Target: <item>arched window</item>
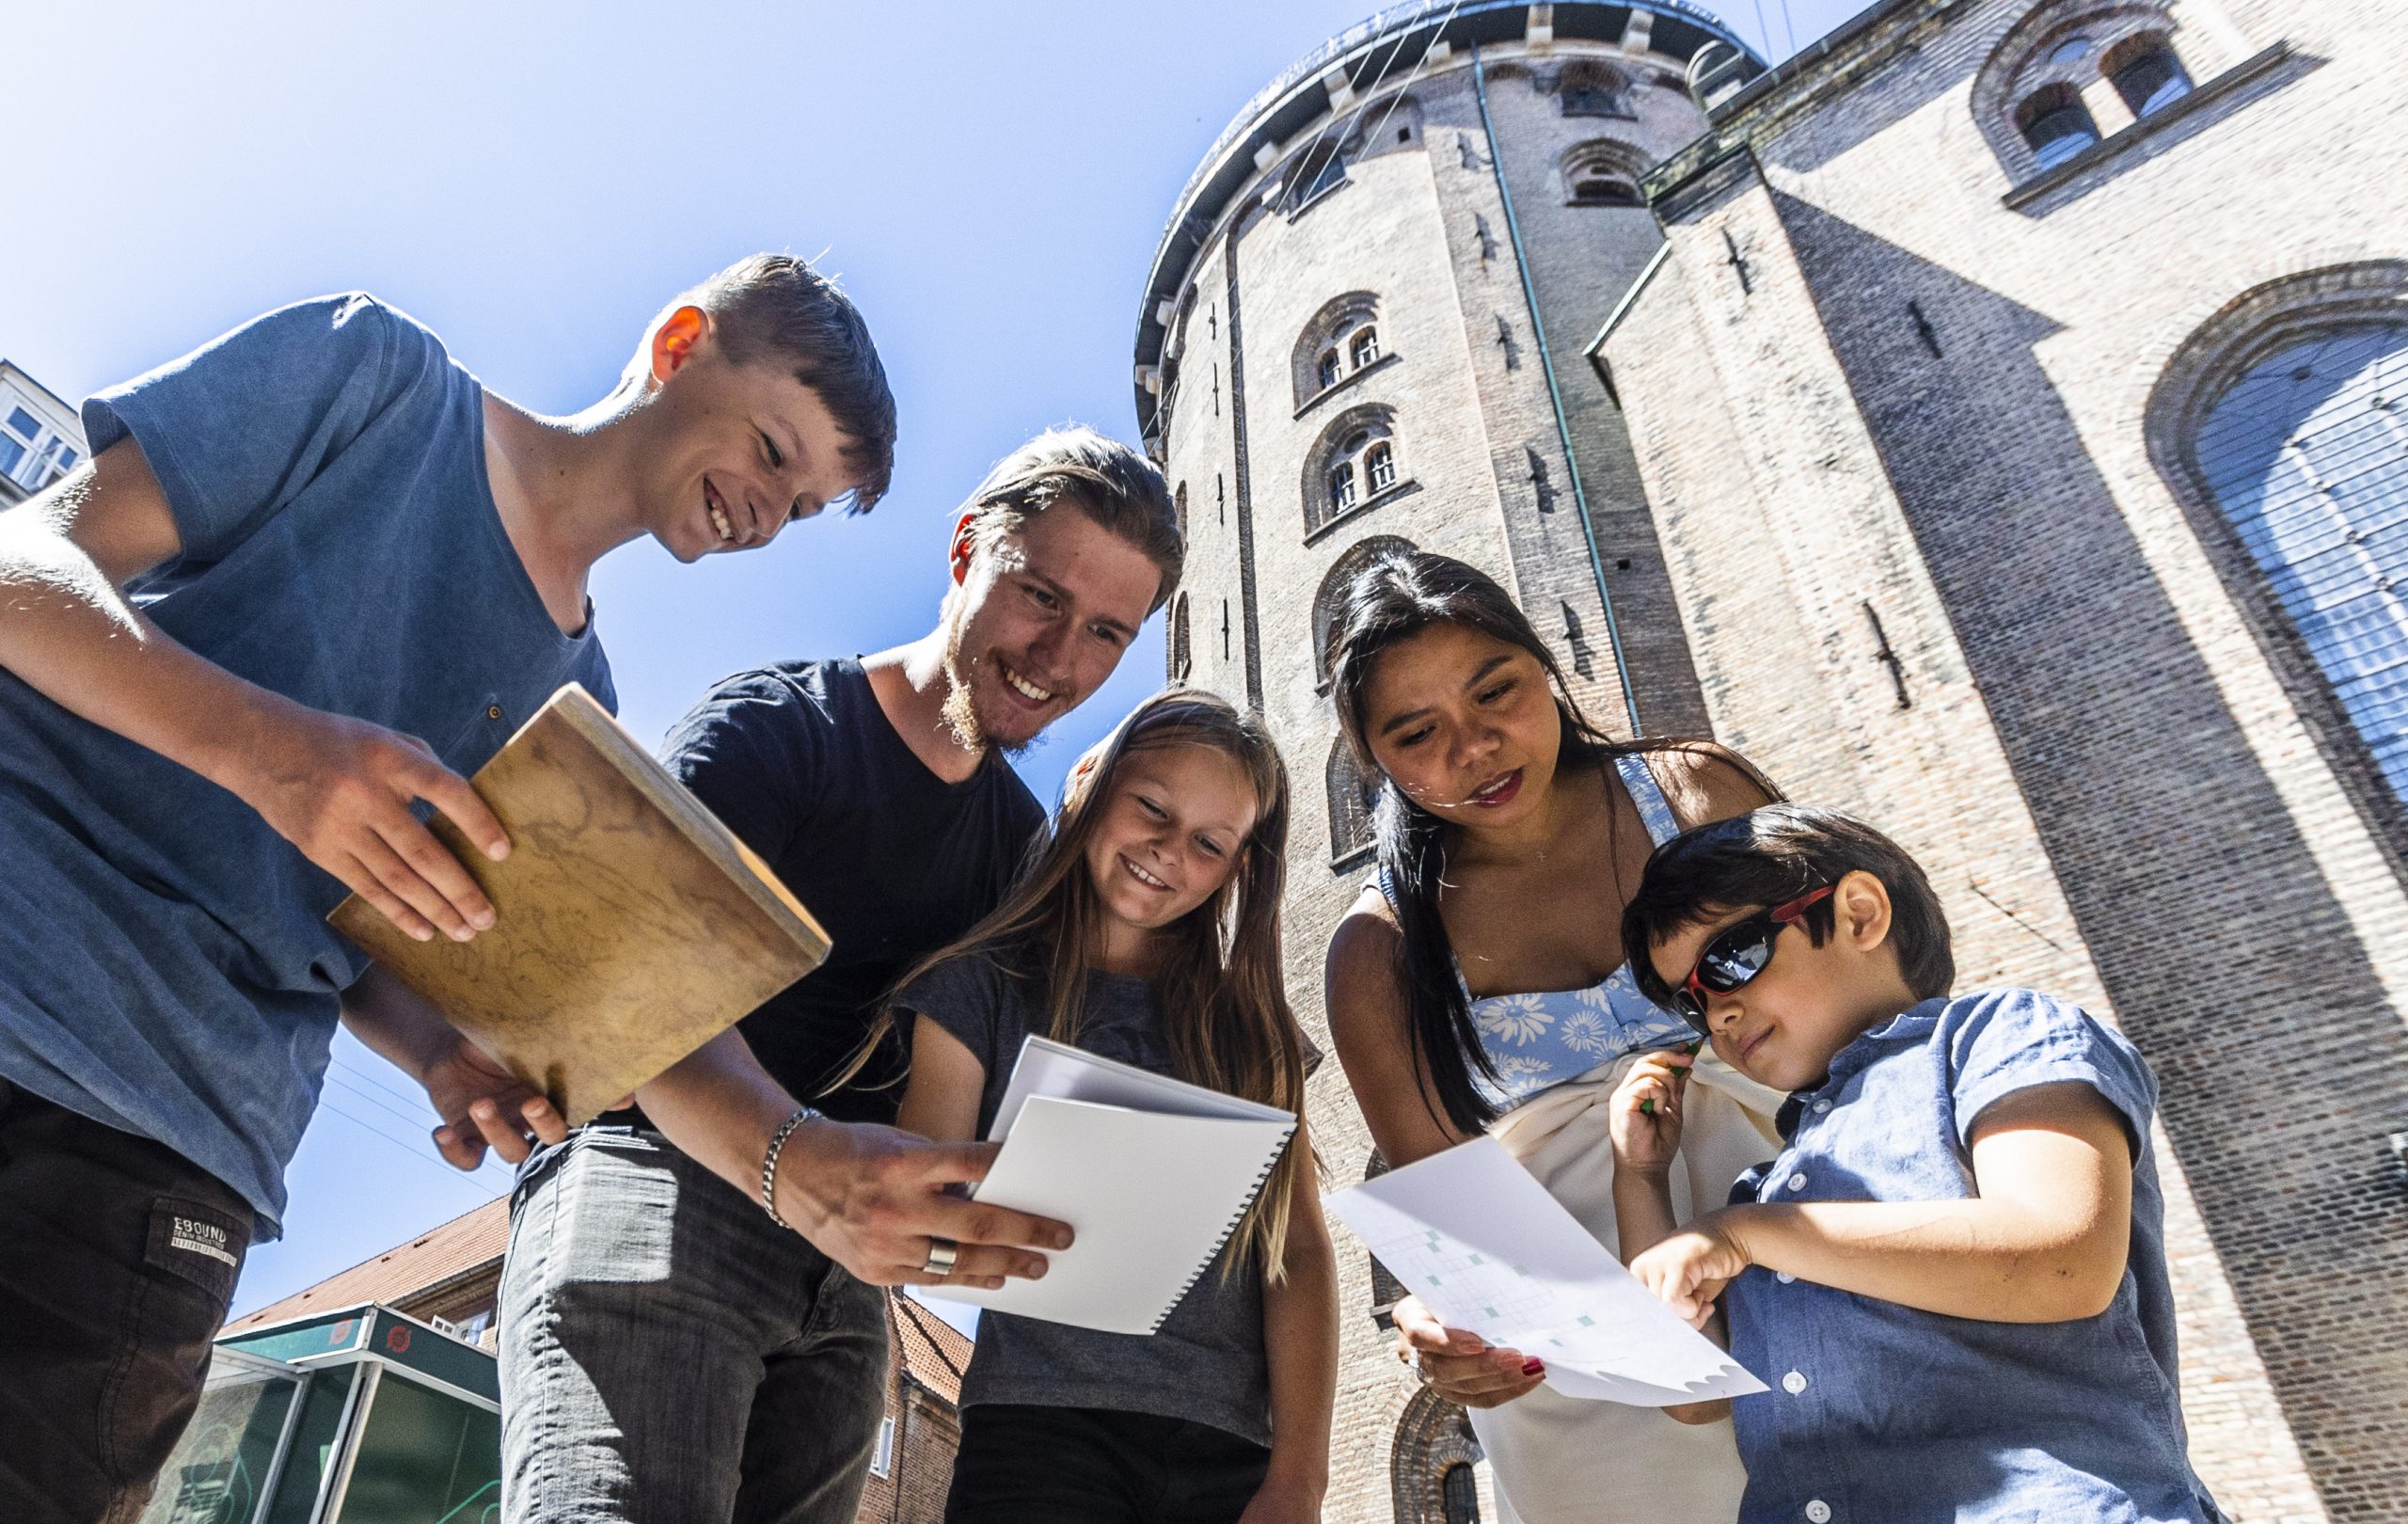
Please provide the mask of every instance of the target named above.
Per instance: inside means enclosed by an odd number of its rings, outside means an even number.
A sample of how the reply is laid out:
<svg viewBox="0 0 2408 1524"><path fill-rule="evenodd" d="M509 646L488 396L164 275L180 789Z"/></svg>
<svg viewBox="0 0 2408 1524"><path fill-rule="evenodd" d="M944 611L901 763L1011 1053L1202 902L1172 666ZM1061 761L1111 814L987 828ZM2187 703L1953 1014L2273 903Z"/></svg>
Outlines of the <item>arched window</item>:
<svg viewBox="0 0 2408 1524"><path fill-rule="evenodd" d="M1399 1421L1390 1453L1391 1482L1396 1524L1457 1524L1458 1520L1478 1518L1477 1512L1458 1513L1457 1507L1478 1507L1474 1468L1484 1458L1464 1411L1425 1387L1409 1401Z"/></svg>
<svg viewBox="0 0 2408 1524"><path fill-rule="evenodd" d="M1324 769L1330 828L1330 854L1333 864L1343 864L1370 849L1373 844L1372 813L1377 786L1375 777L1368 778L1355 761L1351 748L1341 735L1335 742Z"/></svg>
<svg viewBox="0 0 2408 1524"><path fill-rule="evenodd" d="M1404 485L1389 408L1372 403L1348 410L1329 424L1310 455L1304 483L1306 528L1308 534Z"/></svg>
<svg viewBox="0 0 2408 1524"><path fill-rule="evenodd" d="M1457 1461L1447 1468L1442 1477L1442 1503L1446 1524L1480 1524L1477 1492L1477 1480L1473 1466L1466 1462Z"/></svg>
<svg viewBox="0 0 2408 1524"><path fill-rule="evenodd" d="M1294 170L1287 183L1288 190L1283 198L1284 209L1291 215L1344 182L1347 177L1347 163L1339 136L1333 135L1322 138L1299 155Z"/></svg>
<svg viewBox="0 0 2408 1524"><path fill-rule="evenodd" d="M1329 641L1341 607L1357 575L1374 561L1386 554L1413 551L1416 548L1411 541L1395 535L1376 535L1357 542L1338 558L1321 582L1313 601L1311 614L1311 637L1317 685L1326 686L1330 678Z"/></svg>
<svg viewBox="0 0 2408 1524"><path fill-rule="evenodd" d="M2119 97L2136 119L2147 117L2189 94L2193 87L2190 77L2163 38L2151 36L2133 39L2122 45L2106 60L2105 70Z"/></svg>
<svg viewBox="0 0 2408 1524"><path fill-rule="evenodd" d="M1340 458L1329 470L1327 478L1326 517L1333 517L1355 506L1358 500L1357 467L1352 457Z"/></svg>
<svg viewBox="0 0 2408 1524"><path fill-rule="evenodd" d="M1298 334L1292 357L1296 405L1300 410L1321 395L1380 361L1383 353L1378 330L1378 299L1369 292L1348 293L1325 304Z"/></svg>
<svg viewBox="0 0 2408 1524"><path fill-rule="evenodd" d="M1382 439L1370 443L1363 456L1367 493L1374 495L1385 491L1395 484L1395 470L1392 447L1388 441Z"/></svg>
<svg viewBox="0 0 2408 1524"><path fill-rule="evenodd" d="M1592 117L1630 119L1634 114L1627 103L1628 81L1608 64L1592 60L1578 60L1563 67L1559 87L1560 110L1563 117Z"/></svg>
<svg viewBox="0 0 2408 1524"><path fill-rule="evenodd" d="M1188 524L1188 487L1182 481L1176 489L1174 500L1176 520L1182 542L1186 539Z"/></svg>
<svg viewBox="0 0 2408 1524"><path fill-rule="evenodd" d="M2024 102L2018 111L2019 131L2031 149L2039 167L2045 169L2062 163L2099 141L2099 135L2089 111L2071 85L2056 84L2043 87Z"/></svg>
<svg viewBox="0 0 2408 1524"><path fill-rule="evenodd" d="M2027 182L2072 158L2109 134L2122 135L2132 121L2164 110L2190 92L2196 65L2181 61L2202 51L2213 56L2215 46L2177 24L2175 0L2044 0L2022 11L1975 73L1970 97L1974 118L2014 182Z"/></svg>
<svg viewBox="0 0 2408 1524"><path fill-rule="evenodd" d="M1191 631L1188 595L1181 591L1173 603L1169 621L1166 678L1173 685L1185 682L1192 669Z"/></svg>
<svg viewBox="0 0 2408 1524"><path fill-rule="evenodd" d="M2193 448L2200 477L2288 613L2393 794L2408 802L2408 318L2326 328L2299 337L2249 366L2215 399L2199 423Z"/></svg>
<svg viewBox="0 0 2408 1524"><path fill-rule="evenodd" d="M1635 207L1645 204L1638 184L1647 164L1643 155L1633 146L1608 138L1578 145L1565 153L1559 165L1567 205L1583 206Z"/></svg>

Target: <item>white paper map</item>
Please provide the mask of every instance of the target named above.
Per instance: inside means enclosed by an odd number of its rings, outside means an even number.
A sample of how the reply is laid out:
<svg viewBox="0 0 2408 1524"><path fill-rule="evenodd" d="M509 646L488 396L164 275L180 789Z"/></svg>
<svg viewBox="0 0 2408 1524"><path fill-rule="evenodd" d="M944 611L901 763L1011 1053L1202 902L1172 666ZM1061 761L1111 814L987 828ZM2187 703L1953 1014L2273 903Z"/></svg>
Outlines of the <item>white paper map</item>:
<svg viewBox="0 0 2408 1524"><path fill-rule="evenodd" d="M1393 1275L1449 1326L1476 1332L1492 1345L1539 1357L1546 1363L1546 1383L1567 1395L1650 1407L1767 1390L1717 1345L1673 1314L1493 1138L1482 1137L1330 1196L1325 1202Z"/></svg>

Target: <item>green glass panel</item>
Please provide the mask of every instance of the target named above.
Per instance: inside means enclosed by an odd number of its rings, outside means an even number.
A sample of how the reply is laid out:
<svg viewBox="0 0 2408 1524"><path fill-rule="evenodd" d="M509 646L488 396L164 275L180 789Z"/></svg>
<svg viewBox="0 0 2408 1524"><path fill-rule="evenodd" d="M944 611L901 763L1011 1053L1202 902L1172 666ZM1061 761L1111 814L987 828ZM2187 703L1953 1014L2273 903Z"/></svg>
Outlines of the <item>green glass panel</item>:
<svg viewBox="0 0 2408 1524"><path fill-rule="evenodd" d="M495 1524L499 1516L499 1415L414 1384L389 1369L379 1387L360 1438L339 1524Z"/></svg>
<svg viewBox="0 0 2408 1524"><path fill-rule="evenodd" d="M302 1380L290 1374L240 1369L212 1371L195 1415L162 1471L140 1524L249 1524L260 1503L284 1421Z"/></svg>
<svg viewBox="0 0 2408 1524"><path fill-rule="evenodd" d="M322 1373L310 1380L304 1395L302 1410L283 1468L277 1476L266 1524L309 1524L323 1477L332 1459L332 1450L339 1435L345 1400L359 1368L355 1366Z"/></svg>

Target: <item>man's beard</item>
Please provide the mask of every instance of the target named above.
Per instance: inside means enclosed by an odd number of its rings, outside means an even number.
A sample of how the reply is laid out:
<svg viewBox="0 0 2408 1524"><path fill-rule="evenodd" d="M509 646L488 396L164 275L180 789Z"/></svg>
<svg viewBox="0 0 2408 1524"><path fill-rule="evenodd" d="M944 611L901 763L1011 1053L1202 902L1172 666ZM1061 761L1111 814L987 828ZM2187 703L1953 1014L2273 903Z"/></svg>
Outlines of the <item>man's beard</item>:
<svg viewBox="0 0 2408 1524"><path fill-rule="evenodd" d="M1008 761L1026 753L1042 730L1015 741L1000 741L992 736L977 712L974 693L974 677L980 661L964 651L964 621L956 620L948 633L943 661L948 689L942 719L959 745L972 752L999 751Z"/></svg>

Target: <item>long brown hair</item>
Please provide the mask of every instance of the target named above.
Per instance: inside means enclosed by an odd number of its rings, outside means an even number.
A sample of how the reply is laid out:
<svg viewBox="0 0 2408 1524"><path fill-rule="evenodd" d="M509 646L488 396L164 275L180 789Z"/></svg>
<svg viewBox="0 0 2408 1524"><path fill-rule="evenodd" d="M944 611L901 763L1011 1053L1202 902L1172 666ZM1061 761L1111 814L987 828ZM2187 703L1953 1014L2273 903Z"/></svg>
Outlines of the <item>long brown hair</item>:
<svg viewBox="0 0 2408 1524"><path fill-rule="evenodd" d="M1305 1094L1305 1042L1285 993L1279 938L1291 798L1284 765L1262 722L1208 691L1177 688L1148 698L1073 770L1059 809L1002 903L959 940L920 962L897 988L957 958L985 957L1008 977L1045 977L1052 1040L1076 1044L1089 969L1103 945L1105 912L1085 864L1085 849L1124 759L1139 752L1204 745L1229 757L1247 774L1257 802L1257 817L1228 881L1205 903L1161 931L1166 952L1153 978L1178 1077L1234 1096L1302 1113ZM1304 1176L1310 1151L1292 1140L1235 1235L1244 1254L1259 1255L1268 1278L1283 1276L1287 1224L1295 1191L1314 1187ZM1041 975L1027 956L1033 946L1042 962Z"/></svg>

